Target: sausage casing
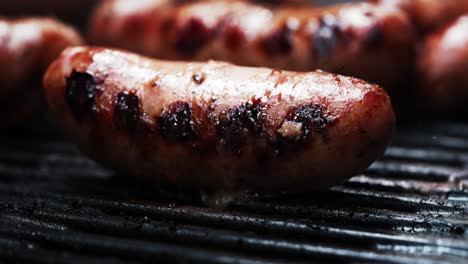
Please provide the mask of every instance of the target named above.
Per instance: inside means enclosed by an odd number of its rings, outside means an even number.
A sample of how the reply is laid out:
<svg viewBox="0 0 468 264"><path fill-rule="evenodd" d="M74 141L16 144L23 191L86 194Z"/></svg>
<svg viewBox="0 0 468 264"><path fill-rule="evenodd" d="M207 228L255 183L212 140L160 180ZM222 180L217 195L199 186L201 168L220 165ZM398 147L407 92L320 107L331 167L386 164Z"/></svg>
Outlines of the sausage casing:
<svg viewBox="0 0 468 264"><path fill-rule="evenodd" d="M166 183L211 189L230 189L241 187L257 189L298 191L321 188L342 182L365 168L382 154L388 144L394 128L394 116L389 98L383 89L358 79L320 72L299 73L261 68L242 67L220 62L190 63L153 60L117 50L98 48L76 47L65 51L59 59L51 65L44 79L44 86L51 108L78 142L84 152L112 168Z"/></svg>
<svg viewBox="0 0 468 264"><path fill-rule="evenodd" d="M239 65L268 67L298 71L308 71L317 69L357 77L382 85L389 90L404 81L413 67L415 33L412 25L404 12L398 9L365 3L332 6L319 8L309 7L278 7L272 9L244 1L205 1L183 4L177 4L170 0L151 0L139 1L137 6L133 0L105 0L96 10L90 22L90 40L96 44L113 46L130 50L152 57L167 59L203 61L209 59L228 61Z"/></svg>
<svg viewBox="0 0 468 264"><path fill-rule="evenodd" d="M40 88L41 84L42 76L48 66L61 52L67 46L82 44L81 37L71 28L57 21L46 18L23 18L19 19L0 19L0 67L2 71L0 74L0 81L1 85L0 94L1 109L4 116L1 126L9 126L23 121L28 118L36 111L40 104L42 97Z"/></svg>
<svg viewBox="0 0 468 264"><path fill-rule="evenodd" d="M458 111L466 113L466 108L468 101L468 77L467 73L468 65L468 14L461 17L445 28L436 33L428 36L419 55L418 68L419 85L417 94L426 109L432 111L443 112Z"/></svg>
<svg viewBox="0 0 468 264"><path fill-rule="evenodd" d="M383 5L400 8L408 14L418 29L420 33L432 32L450 23L458 17L468 12L468 0L372 0L372 1Z"/></svg>

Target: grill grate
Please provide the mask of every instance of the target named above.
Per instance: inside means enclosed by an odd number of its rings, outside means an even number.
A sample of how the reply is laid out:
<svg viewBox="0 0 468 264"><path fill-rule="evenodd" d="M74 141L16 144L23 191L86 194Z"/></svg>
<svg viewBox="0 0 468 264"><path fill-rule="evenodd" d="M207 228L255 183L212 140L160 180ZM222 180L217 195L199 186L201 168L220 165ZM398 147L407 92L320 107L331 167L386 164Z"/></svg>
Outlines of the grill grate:
<svg viewBox="0 0 468 264"><path fill-rule="evenodd" d="M342 186L333 187L330 191L299 196L253 197L247 201L233 201L226 209L204 207L200 196L189 192L166 189L116 176L80 155L73 145L63 140L39 137L22 137L4 138L0 145L0 260L17 262L78 263L139 263L143 262L218 263L283 263L343 261L377 263L460 263L468 261L468 125L440 123L422 124L415 127L402 129L384 158L374 164L364 173L353 178Z"/></svg>

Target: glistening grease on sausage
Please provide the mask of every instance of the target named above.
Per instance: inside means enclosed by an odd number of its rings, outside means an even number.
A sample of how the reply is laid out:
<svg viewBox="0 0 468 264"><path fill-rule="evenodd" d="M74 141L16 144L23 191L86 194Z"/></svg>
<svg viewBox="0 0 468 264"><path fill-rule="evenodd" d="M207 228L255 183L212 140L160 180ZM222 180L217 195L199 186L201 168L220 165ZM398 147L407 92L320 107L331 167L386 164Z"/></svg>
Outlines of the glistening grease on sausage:
<svg viewBox="0 0 468 264"><path fill-rule="evenodd" d="M240 65L268 67L299 71L308 71L318 69L357 77L383 85L387 89L396 88L412 69L415 33L409 19L400 9L365 3L332 6L319 8L284 6L269 8L244 1L204 1L179 4L172 0L144 0L135 5L135 1L129 0L105 0L96 10L90 24L90 38L93 43L101 45L109 45L127 49L157 58L191 60L202 60L213 59L227 61Z"/></svg>
<svg viewBox="0 0 468 264"><path fill-rule="evenodd" d="M2 71L0 74L0 81L1 85L0 94L0 108L4 114L0 127L7 127L23 122L28 119L38 111L43 100L40 88L42 76L47 67L67 46L78 45L83 44L80 36L71 28L51 19L43 18L22 18L13 20L5 19L0 19L0 67Z"/></svg>
<svg viewBox="0 0 468 264"><path fill-rule="evenodd" d="M44 79L45 90L51 108L78 142L84 152L109 167L162 182L208 189L230 189L241 187L257 189L298 191L328 187L341 182L362 170L382 154L388 144L394 128L394 116L389 98L383 89L354 78L321 72L298 73L262 68L242 67L220 62L190 63L153 60L123 51L100 48L77 47L65 50L60 58L51 65Z"/></svg>

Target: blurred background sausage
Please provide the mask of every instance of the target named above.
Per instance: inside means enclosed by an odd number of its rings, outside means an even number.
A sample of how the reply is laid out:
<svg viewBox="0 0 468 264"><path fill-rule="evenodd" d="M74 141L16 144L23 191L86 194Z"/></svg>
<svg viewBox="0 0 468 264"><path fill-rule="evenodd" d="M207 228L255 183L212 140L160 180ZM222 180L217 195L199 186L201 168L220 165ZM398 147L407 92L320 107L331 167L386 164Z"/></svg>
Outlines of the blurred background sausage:
<svg viewBox="0 0 468 264"><path fill-rule="evenodd" d="M415 37L413 27L405 13L398 9L365 3L360 3L328 6L323 8L305 7L284 7L270 8L242 1L206 1L184 4L179 4L170 0L147 0L136 2L129 0L102 1L97 8L89 26L91 44L119 47L157 58L181 60L202 60L212 59L228 61L241 65L254 66L265 66L287 70L306 71L318 69L356 77L379 84L390 91L404 84L413 68Z"/></svg>
<svg viewBox="0 0 468 264"><path fill-rule="evenodd" d="M449 111L454 112L467 112L466 108L468 104L468 14L459 18L448 26L433 34L429 35L423 44L419 54L418 69L418 75L419 83L417 95L417 101L423 103L425 110L433 112Z"/></svg>
<svg viewBox="0 0 468 264"><path fill-rule="evenodd" d="M0 73L0 108L2 115L2 121L0 127L7 127L14 126L26 121L39 112L40 112L42 99L41 82L44 71L48 66L61 52L65 48L69 46L78 45L83 43L82 39L74 29L54 19L31 17L30 18L10 19L0 19L0 67L2 70Z"/></svg>
<svg viewBox="0 0 468 264"><path fill-rule="evenodd" d="M388 6L397 7L407 12L415 24L420 33L424 33L433 32L451 22L468 11L468 0L370 0L376 3Z"/></svg>

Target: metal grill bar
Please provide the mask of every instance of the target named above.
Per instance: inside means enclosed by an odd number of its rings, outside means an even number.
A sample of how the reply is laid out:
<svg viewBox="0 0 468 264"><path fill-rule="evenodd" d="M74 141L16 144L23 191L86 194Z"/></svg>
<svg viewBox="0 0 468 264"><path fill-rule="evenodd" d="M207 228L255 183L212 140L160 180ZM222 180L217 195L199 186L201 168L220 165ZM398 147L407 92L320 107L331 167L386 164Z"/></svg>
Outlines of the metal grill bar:
<svg viewBox="0 0 468 264"><path fill-rule="evenodd" d="M386 151L386 155L385 160L402 160L416 162L420 162L428 164L436 164L449 165L461 167L468 163L468 154L451 151L440 149L409 148L405 147L400 147L392 146Z"/></svg>
<svg viewBox="0 0 468 264"><path fill-rule="evenodd" d="M336 261L402 263L457 263L468 261L468 184L468 149L464 145L468 139L468 133L457 130L468 126L455 124L453 129L446 125L420 124L434 129L435 139L425 132L418 138L417 130L408 129L396 138L395 145L388 150L385 157L371 166L364 174L355 177L345 184L320 193L296 195L256 196L235 200L225 209L211 209L204 207L199 193L169 189L123 177L118 177L85 158L69 143L47 139L19 140L5 140L0 147L0 260L30 262L45 259L53 263L117 263L144 262L247 263L278 263L306 261Z"/></svg>
<svg viewBox="0 0 468 264"><path fill-rule="evenodd" d="M114 236L110 236L90 234L84 234L70 230L65 233L61 232L51 232L46 228L24 224L19 228L8 224L8 222L3 222L0 228L0 233L30 241L33 241L44 247L69 250L94 256L113 256L125 259L149 262L156 258L163 262L185 262L189 261L199 263L231 263L237 260L243 263L287 263L287 261L272 261L267 258L252 257L248 258L241 255L237 255L198 248L154 242L146 242L138 240L125 239Z"/></svg>
<svg viewBox="0 0 468 264"><path fill-rule="evenodd" d="M468 138L468 124L464 123L448 122L442 121L444 122L424 122L414 123L410 126L400 130L404 133L399 134L405 134L409 132L417 132L423 135L430 135L428 136L441 135L452 136L464 138Z"/></svg>
<svg viewBox="0 0 468 264"><path fill-rule="evenodd" d="M186 226L168 226L163 223L154 223L150 222L143 224L125 222L127 228L122 228L122 223L109 223L107 222L99 224L95 219L86 219L74 218L77 216L68 216L72 217L75 225L90 226L94 226L89 231L103 233L112 233L113 226L120 231L117 236L133 237L137 236L140 240L144 238L149 239L156 239L171 243L201 244L213 248L229 249L246 253L253 253L257 255L278 256L286 256L291 259L301 260L321 258L336 258L336 252L338 252L341 258L346 258L360 260L371 260L367 257L376 253L342 248L335 246L331 247L323 244L312 244L304 242L297 243L284 240L272 239L264 238L248 234L236 233L216 230L204 229ZM406 262L411 260L407 257L398 256L398 259L392 254L379 254L379 256L375 256L371 259L384 261L394 259L400 262ZM132 224L136 224L140 228L135 228ZM84 223L77 223L82 220Z"/></svg>
<svg viewBox="0 0 468 264"><path fill-rule="evenodd" d="M448 136L436 136L433 135L423 136L420 135L422 134L415 132L400 135L394 140L394 144L408 146L429 148L433 147L446 149L453 150L464 151L468 150L468 138L463 138Z"/></svg>
<svg viewBox="0 0 468 264"><path fill-rule="evenodd" d="M318 240L331 241L334 245L332 250L339 250L335 243L340 242L359 241L364 244L374 241L379 241L384 244L425 245L426 250L435 246L426 238L416 238L395 235L374 233L355 230L346 230L314 224L294 223L295 222L269 219L245 219L248 221L239 223L239 228L257 226L256 231L260 230L272 234L281 232L283 237L300 238L306 236L303 241L295 242L273 239L264 239L260 237L247 234L228 231L213 230L208 222L204 227L182 225L174 222L157 222L146 217L134 220L125 218L100 220L99 216L94 215L90 217L82 214L71 214L66 212L66 208L57 208L51 212L36 209L33 214L40 219L61 222L94 233L114 234L114 236L121 236L163 240L182 243L187 242L206 245L212 247L219 245L225 248L237 248L244 251L252 251L256 253L267 253L271 255L280 253L291 257L295 256L300 258L332 255L336 257L332 252L330 247L308 243ZM443 249L457 255L466 256L468 246L462 241L453 241L449 243L445 241L435 245L439 251ZM363 250L341 249L341 257L347 257L365 260L367 253L362 256ZM387 257L385 253L381 253L379 258L375 257L374 260L388 260L395 257L393 252ZM216 221L221 218L214 212L213 214L208 221ZM12 216L4 215L2 220L6 222L11 221ZM255 224L264 222L276 224L268 226ZM407 262L411 259L401 257L401 262ZM229 228L229 223L224 223L223 228ZM208 220L204 218L199 225ZM57 211L64 211L67 213L57 213ZM172 217L173 220L180 220Z"/></svg>
<svg viewBox="0 0 468 264"><path fill-rule="evenodd" d="M194 210L189 207L185 209L177 208L174 211L167 207L157 206L158 212L154 212L148 216L141 216L133 209L131 215L136 219L141 220L130 226L138 226L149 221L150 217L153 220L160 220L171 219L171 223L194 223L208 227L212 226L229 229L248 230L256 232L268 231L274 233L279 233L293 237L309 236L312 238L319 235L318 232L331 235L333 240L337 239L333 234L332 230L339 230L335 235L345 234L349 235L356 234L356 237L349 237L345 236L345 239L374 239L381 237L393 242L402 242L406 239L407 243L418 243L427 244L429 241L418 239L413 236L391 235L386 233L370 232L363 230L356 230L352 229L348 230L330 225L309 221L267 217L236 212L232 212L228 214L210 209L203 210L199 209L196 216L190 213ZM24 208L25 212L33 212L39 217L43 217L52 221L56 218L62 221L72 221L85 217L87 223L93 222L93 219L85 216L85 213L63 218L63 214L52 214L38 210L38 203L44 204L47 200L42 200L35 198L26 198L22 197L20 201L29 203L32 207L28 209ZM77 206L72 200L71 205L62 201L56 201L48 204L49 209L51 207L58 211L65 211L69 214L70 208L89 206L94 207L98 204L102 205L105 202L93 200L84 200ZM465 245L464 241L450 240L453 241L445 245L443 240L435 243L440 246L459 247L468 249L468 245ZM112 215L119 215L126 211L125 208L131 205L121 204L117 204L119 212L115 211ZM104 205L105 208L110 208L115 206ZM397 237L402 237L402 241Z"/></svg>
<svg viewBox="0 0 468 264"><path fill-rule="evenodd" d="M356 176L349 180L344 186L357 189L364 189L402 194L413 194L434 196L439 198L443 198L458 189L460 183L456 182L430 182L419 180L407 180L403 179L399 181L392 179L384 178L380 178L364 175ZM461 191L459 195L468 198L468 193Z"/></svg>
<svg viewBox="0 0 468 264"><path fill-rule="evenodd" d="M80 264L84 263L109 264L132 263L137 263L132 261L122 261L116 258L103 256L101 257L93 257L83 256L80 254L75 254L63 251L59 252L55 250L50 250L38 249L34 244L12 243L13 238L0 240L0 260L4 263L59 263ZM28 254L24 254L26 250Z"/></svg>

